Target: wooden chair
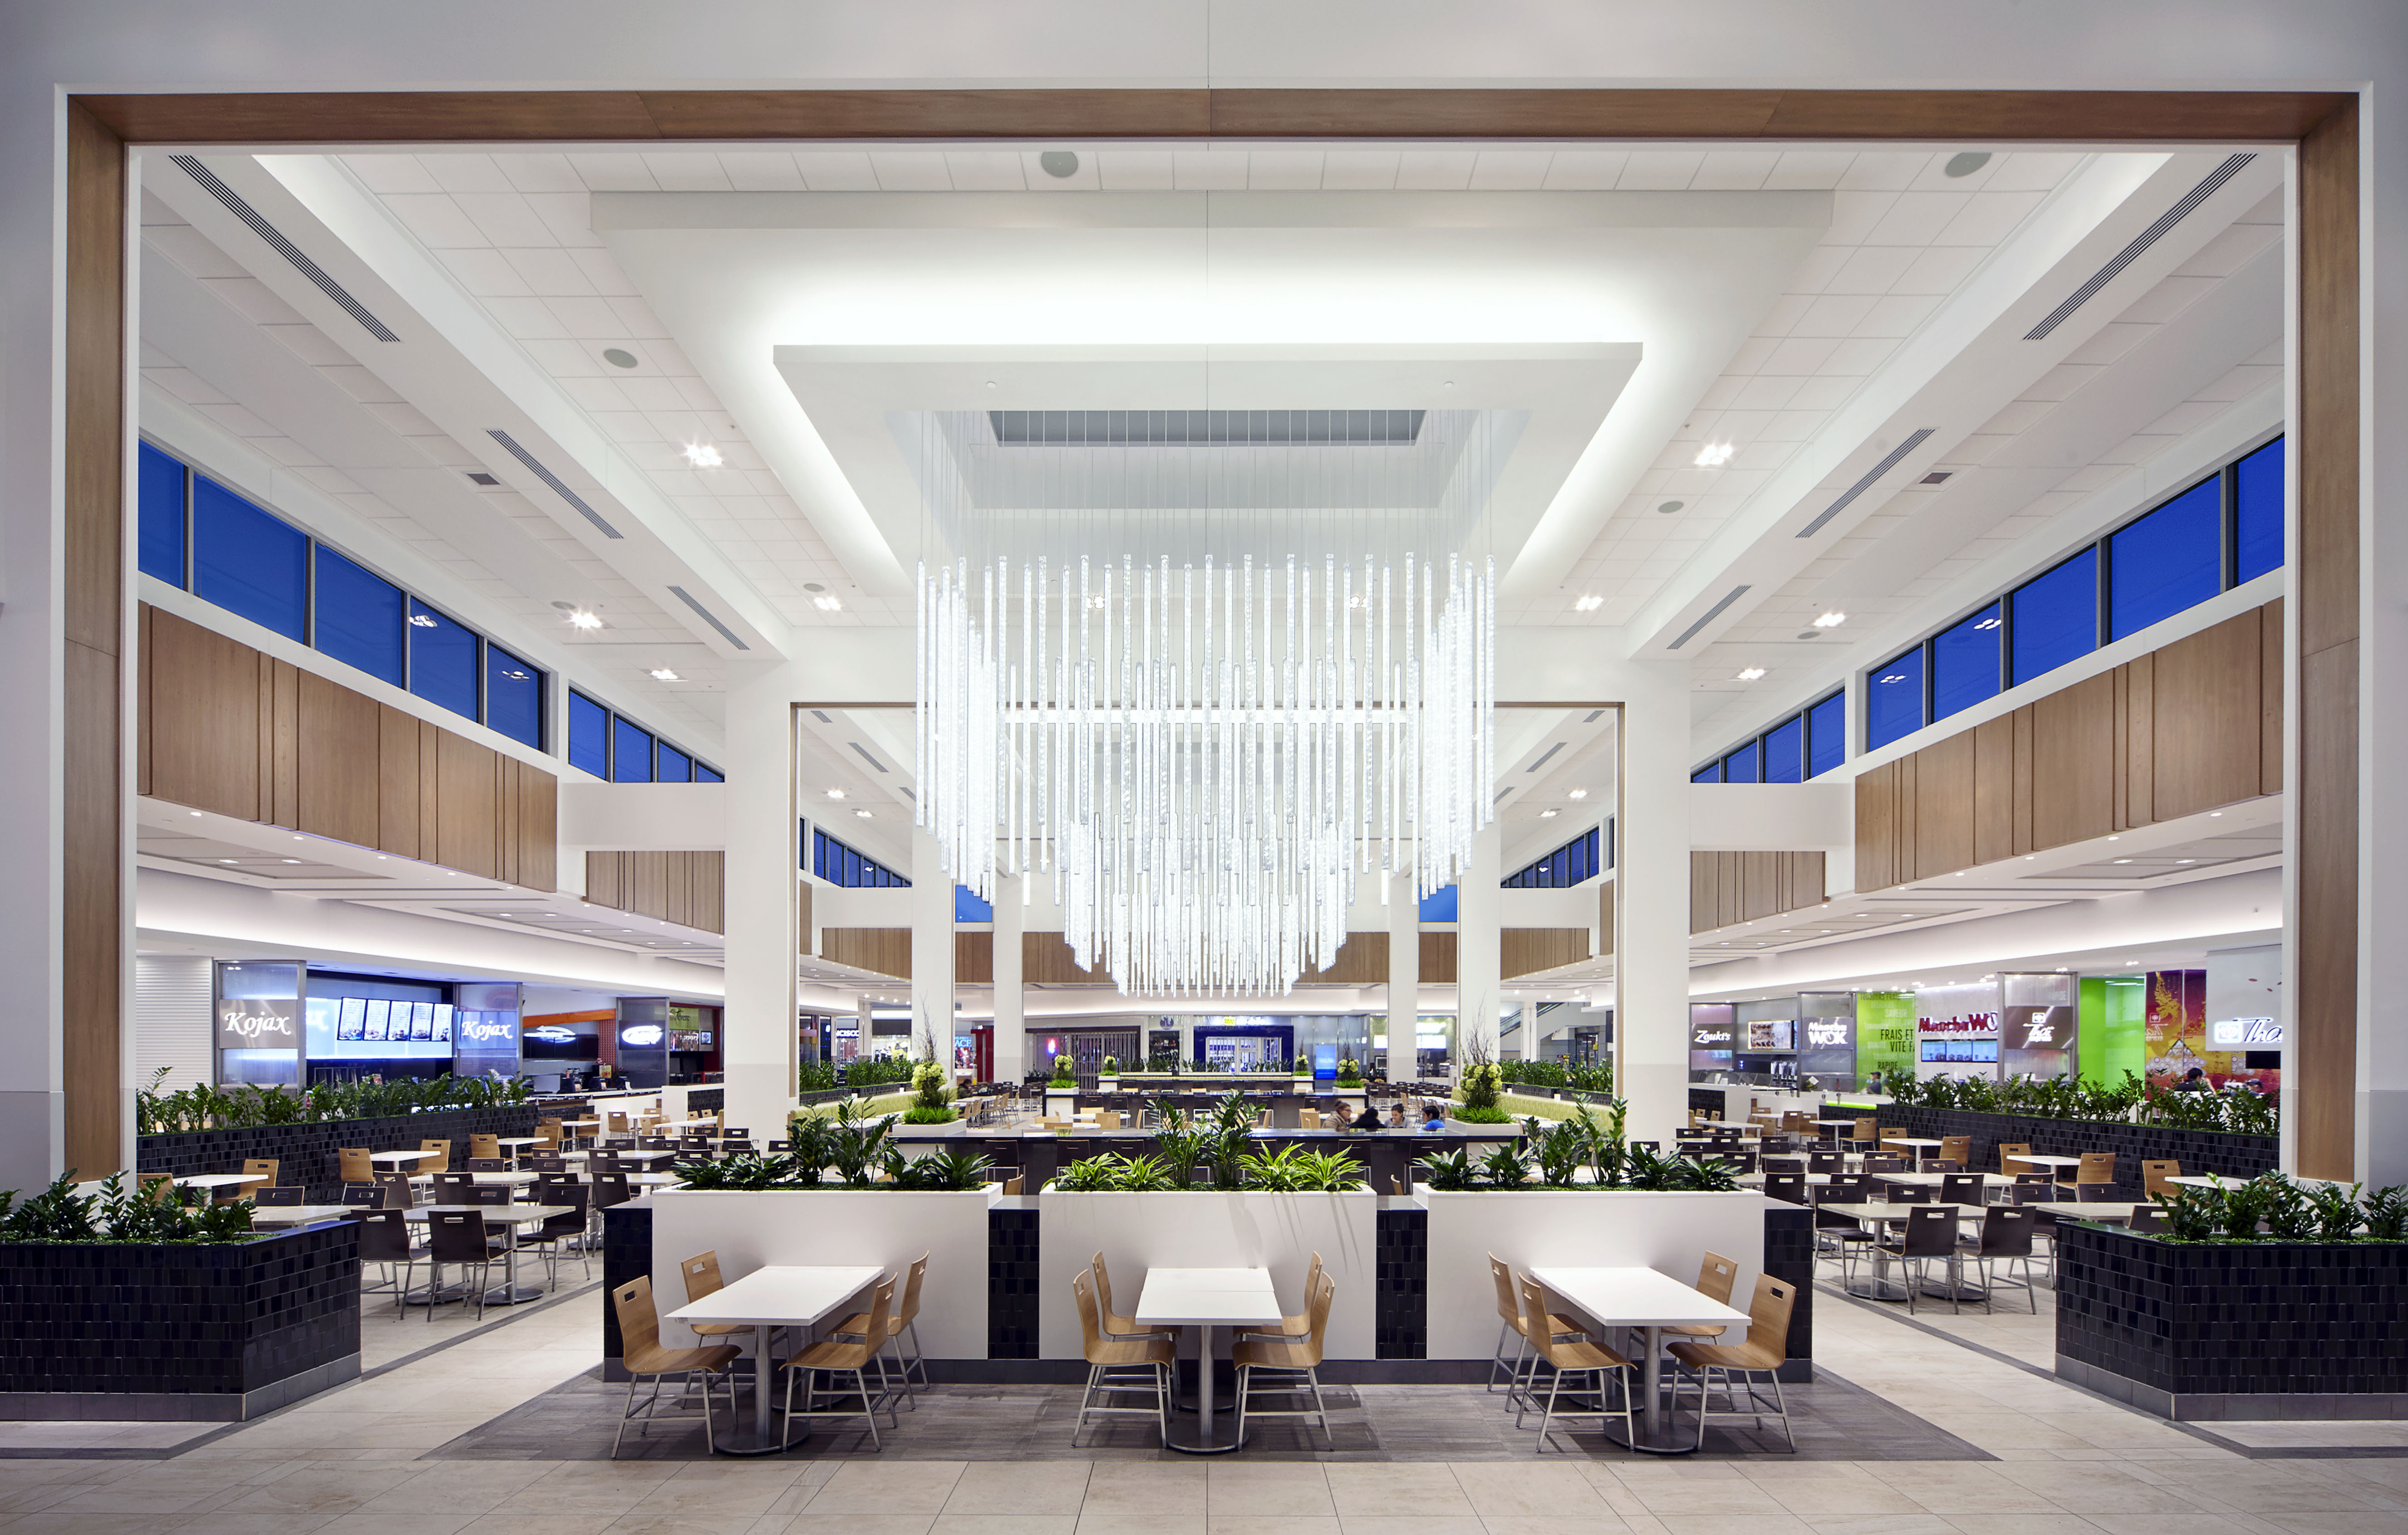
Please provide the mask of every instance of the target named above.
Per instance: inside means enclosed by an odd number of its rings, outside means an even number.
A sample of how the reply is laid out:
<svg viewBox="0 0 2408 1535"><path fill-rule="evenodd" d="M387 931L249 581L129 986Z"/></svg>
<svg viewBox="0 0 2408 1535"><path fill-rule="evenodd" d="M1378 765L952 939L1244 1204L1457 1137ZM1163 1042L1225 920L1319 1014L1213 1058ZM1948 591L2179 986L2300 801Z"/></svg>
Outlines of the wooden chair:
<svg viewBox="0 0 2408 1535"><path fill-rule="evenodd" d="M1535 1328L1530 1336L1536 1354L1530 1382L1516 1408L1516 1428L1534 1404L1537 1362L1544 1362L1553 1371L1533 1454L1542 1453L1555 1416L1607 1418L1620 1416L1625 1422L1625 1443L1636 1443L1633 1412L1635 1392L1631 1376L1631 1362L1614 1350L1584 1335L1557 1337ZM1548 1316L1551 1298L1542 1285L1524 1275L1519 1282L1521 1307L1527 1315ZM1567 1377L1586 1377L1586 1386L1575 1385L1598 1399L1595 1409L1565 1408L1559 1400ZM1622 1405L1618 1412L1607 1405L1607 1376L1611 1375L1620 1389Z"/></svg>
<svg viewBox="0 0 2408 1535"><path fill-rule="evenodd" d="M1851 1128L1837 1139L1840 1150L1870 1150L1877 1147L1878 1141L1875 1119L1869 1117L1856 1118Z"/></svg>
<svg viewBox="0 0 2408 1535"><path fill-rule="evenodd" d="M241 1170L247 1179L243 1183L225 1186L219 1197L218 1202L235 1202L252 1198L261 1189L274 1185L277 1182L280 1159L248 1158Z"/></svg>
<svg viewBox="0 0 2408 1535"><path fill-rule="evenodd" d="M694 1303L724 1287L715 1249L681 1261L680 1267L687 1302ZM749 1325L739 1324L691 1323L689 1327L696 1336L711 1338L748 1334L753 1330Z"/></svg>
<svg viewBox="0 0 2408 1535"><path fill-rule="evenodd" d="M640 1382L650 1380L653 1388L641 1407L639 1436L648 1435L650 1419L660 1399L661 1382L671 1375L681 1377L683 1389L701 1384L708 1450L715 1454L715 1434L710 1410L710 1379L724 1372L739 1352L734 1345L723 1344L675 1350L664 1347L659 1341L659 1323L648 1275L618 1287L611 1296L622 1336L624 1364L629 1374L629 1390L610 1456L617 1459L627 1421L639 1419L634 1392ZM727 1375L731 1419L737 1413L733 1378Z"/></svg>
<svg viewBox="0 0 2408 1535"><path fill-rule="evenodd" d="M418 1162L416 1170L422 1175L450 1170L452 1144L450 1140L422 1139L420 1151L440 1153L439 1158L425 1158Z"/></svg>
<svg viewBox="0 0 2408 1535"><path fill-rule="evenodd" d="M374 1184L377 1181L377 1170L371 1158L372 1155L370 1148L338 1148L339 1181L346 1185L358 1184Z"/></svg>
<svg viewBox="0 0 2408 1535"><path fill-rule="evenodd" d="M1534 1351L1539 1335L1566 1339L1586 1338L1585 1328L1557 1314L1541 1313L1535 1317L1526 1314L1522 1294L1510 1266L1491 1253L1487 1255L1502 1326L1485 1388L1493 1394L1497 1388L1495 1377L1498 1367L1505 1366L1510 1373L1506 1385L1510 1406L1520 1398L1526 1387L1525 1372L1535 1377L1537 1356ZM1505 1340L1509 1334L1516 1340L1512 1359L1505 1358Z"/></svg>
<svg viewBox="0 0 2408 1535"><path fill-rule="evenodd" d="M785 1413L789 1428L797 1418L863 1418L867 1424L874 1449L882 1449L876 1420L880 1405L891 1394L885 1389L882 1373L881 1387L874 1391L867 1385L866 1372L880 1345L877 1340L884 1334L894 1299L895 1281L885 1278L875 1284L869 1308L864 1315L866 1336L849 1341L835 1337L824 1340L781 1361L775 1367L786 1373ZM820 1409L815 1406L822 1394L818 1377L851 1375L853 1386L849 1393L831 1387L825 1394L838 1399L856 1394L862 1405L857 1409ZM798 1374L805 1383L805 1405L798 1413L794 1404L794 1387ZM900 1426L890 1404L888 1411L890 1425Z"/></svg>
<svg viewBox="0 0 2408 1535"><path fill-rule="evenodd" d="M469 1144L468 1155L472 1161L480 1159L498 1160L501 1156L498 1136L490 1134L471 1134L468 1139Z"/></svg>
<svg viewBox="0 0 2408 1535"><path fill-rule="evenodd" d="M1972 1138L1969 1135L1942 1137L1937 1159L1956 1163L1955 1170L1961 1171L1969 1168L1971 1160L1971 1149Z"/></svg>
<svg viewBox="0 0 2408 1535"><path fill-rule="evenodd" d="M1709 1416L1751 1417L1759 1428L1766 1413L1757 1376L1771 1387L1770 1414L1780 1417L1791 1454L1797 1448L1776 1371L1786 1362L1786 1342L1796 1293L1793 1285L1767 1275L1759 1275L1751 1301L1749 1328L1744 1341L1735 1345L1676 1341L1669 1351L1685 1374L1695 1379L1698 1391L1698 1448L1702 1448ZM1720 1375L1727 1407L1710 1411L1710 1394L1716 1375ZM1681 1375L1675 1375L1673 1409L1677 1412ZM1744 1406L1733 1393L1742 1388L1746 1392Z"/></svg>
<svg viewBox="0 0 2408 1535"><path fill-rule="evenodd" d="M535 1131L536 1144L532 1149L538 1152L555 1153L563 1149L563 1123L559 1118L538 1119Z"/></svg>
<svg viewBox="0 0 2408 1535"><path fill-rule="evenodd" d="M1175 1342L1168 1334L1152 1334L1138 1338L1115 1338L1106 1335L1099 1318L1105 1309L1097 1297L1095 1275L1100 1268L1100 1256L1088 1272L1074 1275L1072 1284L1082 1329L1082 1348L1088 1374L1073 1431L1074 1448L1091 1415L1154 1415L1167 1442L1170 1411L1170 1382L1175 1364ZM1097 1399L1150 1390L1156 1399L1153 1407L1119 1407L1097 1404Z"/></svg>
<svg viewBox="0 0 2408 1535"><path fill-rule="evenodd" d="M2075 1172L2074 1184L2078 1197L2086 1186L2114 1184L2116 1181L2116 1154L2110 1152L2085 1152L2080 1154L2080 1161Z"/></svg>
<svg viewBox="0 0 2408 1535"><path fill-rule="evenodd" d="M1727 1305L1734 1289L1737 1270L1736 1261L1710 1251L1703 1255L1696 1289L1712 1299ZM1672 1337L1714 1338L1721 1336L1726 1329L1723 1325L1672 1325L1660 1327L1660 1333Z"/></svg>
<svg viewBox="0 0 2408 1535"><path fill-rule="evenodd" d="M2032 1165L2018 1159L2032 1153L2029 1143L2014 1143L2000 1142L1998 1147L2000 1175L2011 1179L2022 1174L2036 1171Z"/></svg>
<svg viewBox="0 0 2408 1535"><path fill-rule="evenodd" d="M1324 1260L1317 1249L1312 1255L1302 1293L1304 1313L1284 1315L1276 1327L1239 1331L1235 1336L1240 1341L1250 1338L1295 1341L1307 1335L1311 1329L1311 1305L1312 1297L1316 1294L1324 1272Z"/></svg>
<svg viewBox="0 0 2408 1535"><path fill-rule="evenodd" d="M1994 1310L1992 1298L2000 1267L2014 1263L2022 1264L2021 1286L2026 1289L2032 1312L2036 1314L2036 1295L2030 1267L2037 1224L2036 1212L2004 1205L1985 1209L1979 1237L1959 1240L1956 1270L1971 1265L1978 1275L1985 1313ZM1958 1287L1958 1272L1951 1271L1952 1295Z"/></svg>
<svg viewBox="0 0 2408 1535"><path fill-rule="evenodd" d="M1113 1309L1111 1281L1102 1252L1098 1250L1091 1255L1090 1271L1098 1307L1099 1330L1107 1341L1139 1338L1171 1337L1170 1333L1142 1327L1134 1317L1116 1313Z"/></svg>
<svg viewBox="0 0 2408 1535"><path fill-rule="evenodd" d="M1232 1356L1237 1377L1236 1441L1244 1443L1247 1415L1314 1417L1331 1448L1335 1448L1317 1379L1336 1284L1324 1272L1315 1272L1316 1286L1308 1296L1305 1334L1299 1338L1250 1336L1233 1344ZM1250 1403L1256 1393L1298 1394L1311 1393L1313 1406L1289 1409L1252 1409Z"/></svg>
<svg viewBox="0 0 2408 1535"><path fill-rule="evenodd" d="M2182 1192L2179 1186L2172 1184L2170 1180L2180 1175L2180 1163L2176 1160L2144 1160L2141 1162L2144 1189L2144 1199L2153 1199L2161 1195L2171 1200Z"/></svg>
<svg viewBox="0 0 2408 1535"><path fill-rule="evenodd" d="M870 1337L871 1319L867 1313L849 1316L830 1329L833 1335L865 1337L873 1344L872 1358L878 1364L882 1386L885 1380L884 1353L892 1348L897 1365L900 1391L905 1402L916 1411L915 1391L931 1384L916 1333L916 1317L930 1255L924 1252L907 1269L902 1295L888 1316L880 1336ZM916 1384L910 1374L916 1365L922 1377Z"/></svg>

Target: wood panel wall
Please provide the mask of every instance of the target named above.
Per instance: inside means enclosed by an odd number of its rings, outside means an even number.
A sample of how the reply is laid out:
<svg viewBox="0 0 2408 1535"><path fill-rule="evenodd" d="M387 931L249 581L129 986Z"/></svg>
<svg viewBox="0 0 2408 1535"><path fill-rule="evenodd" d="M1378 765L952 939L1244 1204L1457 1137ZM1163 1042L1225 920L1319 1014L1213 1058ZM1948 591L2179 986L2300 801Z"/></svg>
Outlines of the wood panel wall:
<svg viewBox="0 0 2408 1535"><path fill-rule="evenodd" d="M1023 984L1079 985L1111 983L1109 975L1079 967L1065 936L1057 932L1025 932L1023 936Z"/></svg>
<svg viewBox="0 0 2408 1535"><path fill-rule="evenodd" d="M990 931L956 932L954 941L954 981L956 985L968 984L991 985L994 981L994 934Z"/></svg>
<svg viewBox="0 0 2408 1535"><path fill-rule="evenodd" d="M586 854L586 902L594 905L636 913L712 933L724 933L724 852L721 850L691 851L589 851Z"/></svg>
<svg viewBox="0 0 2408 1535"><path fill-rule="evenodd" d="M819 957L829 962L908 981L911 974L910 928L823 928L820 933L821 946Z"/></svg>
<svg viewBox="0 0 2408 1535"><path fill-rule="evenodd" d="M1299 979L1304 983L1360 985L1385 984L1389 955L1389 935L1385 932L1348 932L1329 965L1317 971L1309 971Z"/></svg>
<svg viewBox="0 0 2408 1535"><path fill-rule="evenodd" d="M1418 979L1422 984L1455 984L1457 981L1457 934L1453 931L1424 932L1419 935L1420 950Z"/></svg>
<svg viewBox="0 0 2408 1535"><path fill-rule="evenodd" d="M1508 928L1499 929L1500 978L1509 979L1553 969L1589 959L1589 931L1586 927Z"/></svg>
<svg viewBox="0 0 2408 1535"><path fill-rule="evenodd" d="M1690 932L1697 933L1824 904L1827 857L1821 852L1692 851L1691 859Z"/></svg>
<svg viewBox="0 0 2408 1535"><path fill-rule="evenodd" d="M1600 955L1611 956L1615 953L1616 929L1615 896L1616 882L1610 881L1599 885L1599 916L1598 933L1598 951Z"/></svg>
<svg viewBox="0 0 2408 1535"><path fill-rule="evenodd" d="M557 781L553 774L165 611L144 604L141 610L136 790L145 796L438 865L538 891L557 885Z"/></svg>
<svg viewBox="0 0 2408 1535"><path fill-rule="evenodd" d="M2193 814L2282 790L2280 727L2282 706L2284 604L2279 598L1857 776L1856 782L1856 889L1869 892ZM1693 865L1693 932L1698 884Z"/></svg>

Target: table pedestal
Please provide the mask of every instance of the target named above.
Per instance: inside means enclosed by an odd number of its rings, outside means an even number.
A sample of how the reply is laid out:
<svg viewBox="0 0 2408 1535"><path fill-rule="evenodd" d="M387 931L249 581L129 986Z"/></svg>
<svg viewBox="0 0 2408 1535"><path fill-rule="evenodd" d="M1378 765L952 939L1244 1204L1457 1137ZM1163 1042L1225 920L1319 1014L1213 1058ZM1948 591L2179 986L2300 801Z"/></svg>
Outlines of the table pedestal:
<svg viewBox="0 0 2408 1535"><path fill-rule="evenodd" d="M1662 1359L1660 1327L1651 1326L1639 1329L1642 1337L1641 1398L1636 1437L1627 1447L1638 1453L1660 1455L1684 1455L1697 1452L1697 1435L1681 1431L1665 1410L1661 1393Z"/></svg>
<svg viewBox="0 0 2408 1535"><path fill-rule="evenodd" d="M1198 1375L1196 1405L1192 1419L1175 1415L1165 1441L1167 1447L1180 1453L1203 1456L1229 1454L1240 1448L1241 1443L1234 1432L1216 1437L1214 1420L1215 1409L1213 1369L1215 1326L1206 1325L1199 1327Z"/></svg>
<svg viewBox="0 0 2408 1535"><path fill-rule="evenodd" d="M771 1365L769 1349L772 1328L767 1325L754 1327L754 1371L752 1379L755 1400L752 1428L737 1427L714 1432L713 1446L718 1454L747 1456L777 1454L786 1449L786 1431L776 1421L769 1384Z"/></svg>

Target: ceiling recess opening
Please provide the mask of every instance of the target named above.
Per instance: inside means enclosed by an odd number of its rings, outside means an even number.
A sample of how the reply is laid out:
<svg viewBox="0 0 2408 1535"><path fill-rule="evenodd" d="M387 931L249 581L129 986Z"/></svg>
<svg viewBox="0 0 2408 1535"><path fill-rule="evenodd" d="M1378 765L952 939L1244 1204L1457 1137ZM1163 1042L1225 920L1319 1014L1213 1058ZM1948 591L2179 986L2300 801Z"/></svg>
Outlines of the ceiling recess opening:
<svg viewBox="0 0 2408 1535"><path fill-rule="evenodd" d="M1048 411L990 411L986 413L997 445L1097 446L1411 445L1418 440L1427 412L1416 409L1310 410L1268 410Z"/></svg>

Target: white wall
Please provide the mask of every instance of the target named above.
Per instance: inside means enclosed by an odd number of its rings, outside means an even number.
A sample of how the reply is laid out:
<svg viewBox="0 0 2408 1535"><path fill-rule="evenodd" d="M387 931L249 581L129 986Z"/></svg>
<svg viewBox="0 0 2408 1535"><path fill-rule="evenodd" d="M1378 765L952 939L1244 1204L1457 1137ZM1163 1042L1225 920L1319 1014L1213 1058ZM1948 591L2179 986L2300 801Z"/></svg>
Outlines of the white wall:
<svg viewBox="0 0 2408 1535"><path fill-rule="evenodd" d="M152 1073L164 1067L169 1071L163 1084L170 1089L214 1081L214 1023L212 1006L212 960L204 956L142 954L135 958L136 1022L133 1069L135 1083L146 1086Z"/></svg>
<svg viewBox="0 0 2408 1535"><path fill-rule="evenodd" d="M559 836L565 857L585 850L680 851L721 849L726 845L726 789L724 784L615 783L579 781L564 774L559 792Z"/></svg>

